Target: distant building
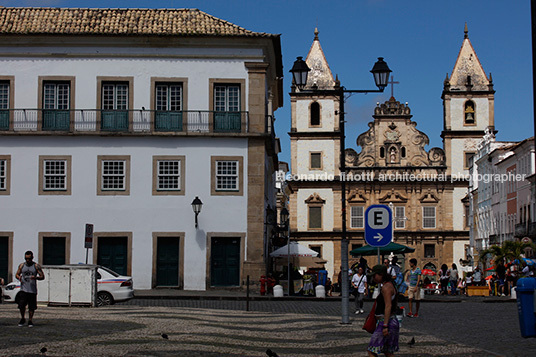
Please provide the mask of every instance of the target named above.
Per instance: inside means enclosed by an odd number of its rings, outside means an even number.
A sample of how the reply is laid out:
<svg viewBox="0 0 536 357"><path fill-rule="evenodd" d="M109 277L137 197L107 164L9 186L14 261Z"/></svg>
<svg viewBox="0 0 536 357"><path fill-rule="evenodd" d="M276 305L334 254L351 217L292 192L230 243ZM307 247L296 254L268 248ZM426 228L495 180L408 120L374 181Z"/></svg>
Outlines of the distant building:
<svg viewBox="0 0 536 357"><path fill-rule="evenodd" d="M266 253L269 242L266 207L276 205L275 172L278 168L279 145L273 129L274 111L282 105L282 66L280 36L250 31L195 9L98 9L14 8L0 7L0 276L11 280L25 250L32 249L41 264L85 263L84 227L87 222L94 224L93 248L89 251L89 262L104 265L122 274L132 275L136 290L164 286L195 290L243 285L248 275L255 281L266 271ZM196 228L191 203L197 196L203 203Z"/></svg>
<svg viewBox="0 0 536 357"><path fill-rule="evenodd" d="M341 265L340 247L342 223L341 214L346 214L350 250L364 245L364 212L371 204L387 204L393 207L395 220L394 241L415 248L415 253L406 255L406 260L413 257L418 259L420 267L436 270L444 263L468 263L469 239L467 185L468 163L486 129L494 131L493 116L494 91L491 78L486 75L469 40L466 29L463 43L452 73L445 81L442 96L444 107L444 129L442 133L444 148L425 148L429 143L428 136L417 129L417 123L413 122L410 107L392 98L376 107L367 131L357 136L358 150L347 148L345 154L347 170L347 212L341 212L341 192L339 162L340 135L337 98L303 91L293 87L291 92L292 118L290 135L291 139L291 237L321 252L322 259L327 260L326 269L336 277ZM317 31L306 60L307 65L311 68L306 89L334 89L341 85L333 76L319 41ZM369 257L369 263L374 264L377 257ZM357 262L350 256L350 263ZM347 132L348 137L355 135Z"/></svg>
<svg viewBox="0 0 536 357"><path fill-rule="evenodd" d="M475 250L475 254L496 244L501 244L505 241L528 237L532 239L536 239L535 211L534 180L534 137L518 142L496 142L494 134L488 131L479 144L470 169L471 181L469 188L469 196L472 203L471 210L471 247Z"/></svg>

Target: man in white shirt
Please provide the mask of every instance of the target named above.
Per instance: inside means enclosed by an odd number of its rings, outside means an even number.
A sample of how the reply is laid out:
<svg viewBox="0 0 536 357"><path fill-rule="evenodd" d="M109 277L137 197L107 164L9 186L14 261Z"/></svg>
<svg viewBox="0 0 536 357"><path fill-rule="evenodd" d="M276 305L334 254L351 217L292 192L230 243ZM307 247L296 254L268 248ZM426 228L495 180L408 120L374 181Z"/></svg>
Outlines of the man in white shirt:
<svg viewBox="0 0 536 357"><path fill-rule="evenodd" d="M367 282L367 278L362 267L359 267L358 272L354 274L351 281L352 285L356 291L355 301L355 305L356 309L355 314L364 313L363 306L363 302L366 291L367 293L368 287Z"/></svg>

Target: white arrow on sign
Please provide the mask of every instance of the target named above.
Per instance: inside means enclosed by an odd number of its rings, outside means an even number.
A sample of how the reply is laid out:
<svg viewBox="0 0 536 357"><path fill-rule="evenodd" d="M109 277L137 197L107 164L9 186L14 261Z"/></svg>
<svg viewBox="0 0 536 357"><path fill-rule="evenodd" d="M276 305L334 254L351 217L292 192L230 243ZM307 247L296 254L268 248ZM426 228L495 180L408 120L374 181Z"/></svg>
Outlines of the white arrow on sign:
<svg viewBox="0 0 536 357"><path fill-rule="evenodd" d="M383 239L383 236L379 233L377 233L377 235L372 238L376 239L378 242Z"/></svg>

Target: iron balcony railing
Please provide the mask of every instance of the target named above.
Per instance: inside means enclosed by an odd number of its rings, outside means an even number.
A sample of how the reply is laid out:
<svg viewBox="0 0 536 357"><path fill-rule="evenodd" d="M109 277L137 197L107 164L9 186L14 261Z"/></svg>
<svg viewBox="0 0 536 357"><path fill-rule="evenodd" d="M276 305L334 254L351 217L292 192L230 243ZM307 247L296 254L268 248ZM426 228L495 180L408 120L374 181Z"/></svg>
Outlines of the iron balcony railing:
<svg viewBox="0 0 536 357"><path fill-rule="evenodd" d="M136 110L110 110L88 109L64 110L34 109L0 109L0 131L25 132L94 132L167 133L179 132L202 133L249 133L249 113L245 111L237 112L202 111L160 111L140 109Z"/></svg>

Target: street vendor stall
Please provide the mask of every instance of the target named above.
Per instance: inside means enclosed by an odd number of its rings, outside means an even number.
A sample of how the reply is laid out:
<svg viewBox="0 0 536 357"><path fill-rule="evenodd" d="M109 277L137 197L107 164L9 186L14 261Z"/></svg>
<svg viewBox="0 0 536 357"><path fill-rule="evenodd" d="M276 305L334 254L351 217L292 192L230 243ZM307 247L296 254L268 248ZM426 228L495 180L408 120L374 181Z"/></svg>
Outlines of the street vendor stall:
<svg viewBox="0 0 536 357"><path fill-rule="evenodd" d="M291 256L294 260L295 257L316 257L319 253L296 242L290 242L290 243L276 250L269 255L273 258L287 258L287 277L288 277L287 284L288 284L287 293L290 294L290 287L293 285L288 283L290 281L292 282L291 271ZM294 282L294 292L299 286L300 290L304 283L300 280L297 285ZM279 283L284 284L284 281Z"/></svg>

